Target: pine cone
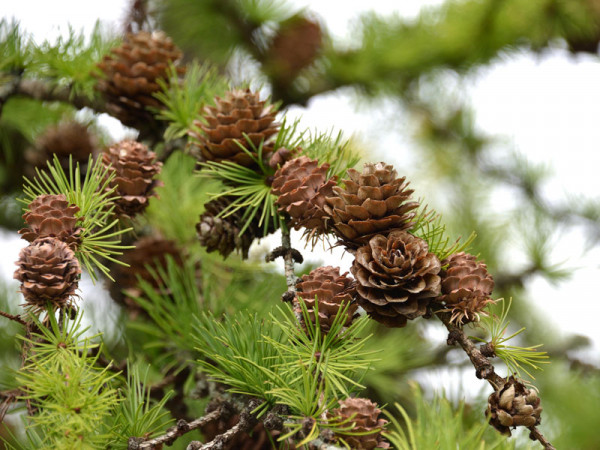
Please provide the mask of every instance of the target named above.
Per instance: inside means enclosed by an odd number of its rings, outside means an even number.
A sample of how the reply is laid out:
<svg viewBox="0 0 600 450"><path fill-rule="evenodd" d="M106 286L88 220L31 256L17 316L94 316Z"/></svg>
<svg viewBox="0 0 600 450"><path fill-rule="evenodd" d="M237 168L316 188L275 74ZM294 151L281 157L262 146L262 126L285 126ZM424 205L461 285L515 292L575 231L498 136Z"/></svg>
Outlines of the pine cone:
<svg viewBox="0 0 600 450"><path fill-rule="evenodd" d="M36 240L20 251L19 260L15 263L18 267L14 274L14 278L21 282L21 290L26 302L24 306L31 308L36 312L46 308L48 302L57 307L70 306L70 299L78 287L78 281L81 273L81 269L73 251L63 242L50 236Z"/></svg>
<svg viewBox="0 0 600 450"><path fill-rule="evenodd" d="M376 164L365 163L362 174L352 168L347 171L350 179L343 181L345 188L333 187L334 196L328 197L325 209L332 219L332 225L342 244L350 249L354 249L369 242L370 238L377 234L386 235L393 231L407 230L414 224L410 221L415 217L414 209L418 207L418 203L408 201L413 191L408 189L405 177L397 178L397 173L392 166L381 162Z"/></svg>
<svg viewBox="0 0 600 450"><path fill-rule="evenodd" d="M300 71L314 62L322 45L322 31L319 24L304 17L295 17L282 25L275 36L267 52L265 69L277 83L285 86L295 79Z"/></svg>
<svg viewBox="0 0 600 450"><path fill-rule="evenodd" d="M479 320L479 315L486 305L494 301L490 298L494 285L493 277L487 272L487 266L481 262L478 262L476 257L467 253L461 252L452 255L442 262L442 266L449 265L446 269L441 271L442 282L441 295L436 301L444 302L447 308L452 314L451 321L462 324Z"/></svg>
<svg viewBox="0 0 600 450"><path fill-rule="evenodd" d="M110 282L108 287L112 297L116 302L125 305L133 315L137 315L141 310L134 299L141 296L142 291L139 287L138 277L150 284L158 291L163 293L169 288L160 285L148 268L155 270L167 268L167 257L170 256L177 265L183 266L184 257L174 241L157 236L145 236L133 243L136 248L125 250L120 260L129 266L114 264L111 268L111 274L116 282Z"/></svg>
<svg viewBox="0 0 600 450"><path fill-rule="evenodd" d="M121 46L113 49L97 66L103 74L96 84L96 89L103 94L106 100L106 106L108 113L120 120L125 125L136 128L145 128L156 122L148 107L160 107L161 103L152 95L160 91L160 87L156 80L163 78L167 79L169 63L178 63L183 54L163 32L152 32L142 31L135 34L128 34ZM181 75L185 69L178 66L177 70Z"/></svg>
<svg viewBox="0 0 600 450"><path fill-rule="evenodd" d="M324 208L326 201L326 197L333 195L333 189L336 183L334 178L327 179L328 163L319 166L317 160L313 160L305 156L301 156L287 162L275 172L272 187L272 193L278 196L277 202L280 212L285 212L290 216L292 225L298 230L302 227L315 231L318 235L326 232L326 214Z"/></svg>
<svg viewBox="0 0 600 450"><path fill-rule="evenodd" d="M358 249L351 270L357 282L358 302L369 314L373 319L391 327L404 327L407 321L425 315L429 304L440 293L441 285L439 273L441 265L435 254L429 252L427 242L404 231L394 231L387 236L377 235L371 238L368 244Z"/></svg>
<svg viewBox="0 0 600 450"><path fill-rule="evenodd" d="M255 216L242 235L239 234L244 225L243 212L239 210L225 217L218 217L219 214L227 208L230 203L230 199L223 197L219 197L205 204L205 211L200 217L200 221L196 224L197 234L201 245L205 247L208 252L218 251L225 259L235 250L241 252L243 260L248 258L248 251L254 240L274 231L274 228L270 225L266 232L264 231L263 224L259 224L259 215Z"/></svg>
<svg viewBox="0 0 600 450"><path fill-rule="evenodd" d="M190 136L195 140L200 149L202 159L206 161L230 161L246 167L253 167L257 164L248 154L241 149L240 145L247 149L257 159L258 155L249 144L244 134L258 150L262 142L262 156L264 161L268 161L273 150L270 137L278 133L278 125L275 121L276 111L274 105L266 105L266 101L260 101L259 94L247 90L234 90L227 93L224 98L216 97L214 106L205 107L204 121L194 121L194 129L189 132Z"/></svg>
<svg viewBox="0 0 600 450"><path fill-rule="evenodd" d="M28 149L26 153L26 159L29 164L28 171L28 176L33 177L36 175L35 168L42 169L46 169L48 161L52 161L55 153L65 174L69 174L69 159L72 158L73 166L73 171L79 164L82 182L86 173L90 155L96 157L98 153L96 138L88 131L88 127L76 121L67 121L48 128L37 138L33 148Z"/></svg>
<svg viewBox="0 0 600 450"><path fill-rule="evenodd" d="M500 390L491 394L488 399L488 406L486 414L490 419L490 424L503 434L511 436L511 427L521 426L530 427L540 424L542 407L540 405L540 400L534 389L529 389L519 380L511 376Z"/></svg>
<svg viewBox="0 0 600 450"><path fill-rule="evenodd" d="M346 311L346 318L344 322L344 326L350 326L358 306L353 300L356 292L354 280L346 276L347 273L340 275L340 269L329 266L326 267L320 267L310 272L310 274L302 276L302 280L296 284L297 294L305 303L311 319L315 322L315 301L318 302L318 310L319 322L321 330L324 334L328 333L341 308L349 305Z"/></svg>
<svg viewBox="0 0 600 450"><path fill-rule="evenodd" d="M381 412L371 400L362 398L350 398L339 402L340 408L332 410L329 415L330 419L335 418L354 423L352 433L369 433L360 435L338 435L338 437L344 439L351 449L362 450L369 450L377 448L389 449L389 445L384 439L381 433L388 421L378 418Z"/></svg>
<svg viewBox="0 0 600 450"><path fill-rule="evenodd" d="M121 197L116 201L115 213L120 216L127 217L132 217L142 212L148 205L149 198L155 196L154 188L162 184L153 178L161 171L162 162L156 162L156 154L148 149L144 144L131 140L124 140L110 147L102 156L102 162L106 167L110 166L109 171L114 172L115 176L108 187L116 187L116 194Z"/></svg>
<svg viewBox="0 0 600 450"><path fill-rule="evenodd" d="M80 242L80 236L83 230L81 227L77 226L77 222L83 220L74 216L80 209L75 205L70 205L65 195L61 194L57 195L48 195L44 194L39 196L28 205L28 211L22 216L29 228L24 228L18 231L22 238L30 242L40 238L49 237L53 237L64 242L74 249L75 251Z"/></svg>

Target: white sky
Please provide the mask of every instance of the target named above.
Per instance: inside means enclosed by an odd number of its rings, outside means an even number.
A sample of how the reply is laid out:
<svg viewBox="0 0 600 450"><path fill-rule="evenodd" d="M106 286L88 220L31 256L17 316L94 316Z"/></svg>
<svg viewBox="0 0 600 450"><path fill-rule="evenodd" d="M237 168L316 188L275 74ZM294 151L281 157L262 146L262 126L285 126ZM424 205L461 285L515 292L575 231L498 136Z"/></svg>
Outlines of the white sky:
<svg viewBox="0 0 600 450"><path fill-rule="evenodd" d="M516 148L534 162L546 162L553 167L555 175L544 191L552 198L563 198L568 194L580 194L599 199L600 182L596 174L600 164L600 127L598 121L600 114L600 59L590 56L573 56L558 50L539 56L524 54L512 56L483 69L463 83L475 111L477 127L488 133L501 136L511 144L505 148ZM535 279L531 284L531 296L542 311L551 315L558 329L590 335L595 340L596 356L600 347L600 327L596 324L600 313L597 283L600 273L600 249L584 254L586 249L583 237L575 232L557 239L556 260L565 260L570 267L580 267L571 280L556 287ZM38 39L53 38L66 31L69 23L76 29L90 29L97 19L119 28L127 2L123 0L105 0L101 2L74 0L25 0L13 1L3 0L0 12L3 17L16 17L27 31L33 33ZM377 117L387 111L357 111L355 102L343 95L324 95L313 101L308 109L302 111L304 125L325 130L333 127L350 133L358 133L372 141L382 134L373 132L377 124ZM384 14L395 11L407 17L415 17L421 8L441 4L440 0L411 1L379 0L296 0L295 4L306 6L324 19L330 31L337 37L348 36L348 23L362 11L375 10ZM4 242L0 269L11 279L14 265L22 241ZM382 148L388 148L394 159L407 153L408 139L398 131L390 131ZM350 261L338 252L328 256L319 251L318 258L325 258L326 263L349 268Z"/></svg>

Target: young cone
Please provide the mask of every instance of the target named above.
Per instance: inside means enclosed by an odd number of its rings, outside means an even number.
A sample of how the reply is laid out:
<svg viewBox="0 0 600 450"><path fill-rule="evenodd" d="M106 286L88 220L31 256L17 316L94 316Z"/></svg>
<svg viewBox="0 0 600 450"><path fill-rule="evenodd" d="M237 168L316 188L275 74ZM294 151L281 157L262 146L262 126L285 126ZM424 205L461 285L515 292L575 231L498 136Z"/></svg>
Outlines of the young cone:
<svg viewBox="0 0 600 450"><path fill-rule="evenodd" d="M382 411L371 400L363 398L349 398L339 402L340 407L332 410L329 415L330 419L335 418L354 423L351 433L362 433L357 435L339 435L352 449L361 450L371 450L377 448L387 449L390 445L383 439L382 432L387 421L378 417Z"/></svg>
<svg viewBox="0 0 600 450"><path fill-rule="evenodd" d="M78 281L81 273L81 269L73 251L63 242L50 236L36 240L20 251L19 259L15 264L19 267L14 273L14 278L21 282L20 291L23 295L26 302L24 306L30 308L36 312L46 308L48 302L58 308L68 306L78 286Z"/></svg>
<svg viewBox="0 0 600 450"><path fill-rule="evenodd" d="M216 97L214 106L205 107L203 121L198 120L194 121L194 129L188 132L199 148L200 152L200 158L206 161L230 161L246 167L254 167L256 163L253 158L259 158L257 153L247 141L249 140L257 150L261 144L263 161L268 161L273 149L270 141L273 135L278 134L279 126L275 121L276 111L274 105L267 105L267 101L261 101L258 93L253 93L248 89L243 90L237 89L227 93L224 98ZM254 157L244 151L240 146L248 150Z"/></svg>
<svg viewBox="0 0 600 450"><path fill-rule="evenodd" d="M339 187L333 187L334 195L326 199L325 209L332 221L331 225L340 239L341 244L352 250L366 244L375 234L386 235L391 232L409 229L414 224L410 221L415 217L414 209L418 207L418 203L409 201L413 190L408 189L408 184L404 177L398 178L397 173L392 166L381 162L376 164L366 163L362 173L354 169L348 169L349 179L341 181L345 188Z"/></svg>
<svg viewBox="0 0 600 450"><path fill-rule="evenodd" d="M441 287L439 272L441 267L440 261L434 254L429 252L427 242L404 231L394 231L387 236L377 235L371 238L368 244L358 249L351 270L357 282L358 302L373 319L390 327L404 327L408 321L426 314L430 302L439 295Z"/></svg>
<svg viewBox="0 0 600 450"><path fill-rule="evenodd" d="M176 63L182 58L182 53L163 32L152 32L142 31L135 34L128 34L121 46L113 49L109 55L105 56L98 66L103 75L97 82L96 89L106 98L106 107L109 113L118 119L125 125L137 128L147 128L156 122L147 107L160 107L161 103L152 95L160 91L160 87L156 80L163 78L167 79L169 63ZM180 67L177 72L183 73L185 69Z"/></svg>
<svg viewBox="0 0 600 450"><path fill-rule="evenodd" d="M150 197L155 196L154 188L161 184L154 178L161 171L162 163L156 161L156 154L148 149L144 144L131 140L124 140L110 147L102 156L102 162L108 170L114 172L115 176L111 182L109 188L116 187L116 193L120 198L115 201L115 213L122 217L132 217L141 212L147 207Z"/></svg>
<svg viewBox="0 0 600 450"><path fill-rule="evenodd" d="M442 262L443 267L447 264L447 268L441 271L442 282L441 295L437 300L444 303L448 311L452 313L451 321L460 324L477 321L484 308L494 301L490 298L494 285L493 277L487 272L487 266L481 262L478 262L476 256L463 252L452 255Z"/></svg>
<svg viewBox="0 0 600 450"><path fill-rule="evenodd" d="M296 284L297 292L297 296L303 300L306 305L309 314L314 323L316 322L315 315L315 303L318 309L318 313L320 329L324 334L328 333L337 316L342 308L348 306L345 313L346 317L344 321L344 326L350 326L358 307L354 300L356 293L354 280L346 276L347 273L340 275L340 269L329 266L326 267L320 267L310 272L310 274L302 276L302 280Z"/></svg>
<svg viewBox="0 0 600 450"><path fill-rule="evenodd" d="M79 210L78 206L69 204L65 195L61 194L57 195L44 194L39 196L28 205L28 211L22 216L29 228L24 228L18 231L22 238L30 242L40 238L49 237L53 237L68 244L71 248L76 249L80 241L80 236L83 229L76 224L82 218L76 218L75 215Z"/></svg>

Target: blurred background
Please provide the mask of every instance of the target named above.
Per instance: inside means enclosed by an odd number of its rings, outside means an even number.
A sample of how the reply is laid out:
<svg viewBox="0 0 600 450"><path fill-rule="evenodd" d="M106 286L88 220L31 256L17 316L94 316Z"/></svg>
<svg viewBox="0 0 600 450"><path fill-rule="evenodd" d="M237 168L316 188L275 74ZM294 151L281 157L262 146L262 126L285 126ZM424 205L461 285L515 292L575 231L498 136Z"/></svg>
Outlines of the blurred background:
<svg viewBox="0 0 600 450"><path fill-rule="evenodd" d="M532 345L543 343L553 362L535 375L544 405L543 431L559 449L599 449L596 427L600 420L600 299L596 285L600 276L600 183L597 172L600 167L600 56L600 2L596 0L541 0L369 1L254 1L243 23L260 25L247 30L211 2L106 0L98 2L24 0L1 5L2 18L15 21L41 45L67 35L70 27L89 36L98 20L107 35L122 33L137 9L145 8L151 27L165 30L190 58L210 61L237 83L248 82L280 102L289 119L299 118L301 126L320 131L340 131L367 161L387 161L410 180L417 195L442 215L452 237L478 233L470 251L481 256L496 280L495 298L513 298L511 329L528 328L518 343ZM457 351L447 351L442 324L418 323L392 334L379 329L375 344L387 355L367 381L371 397L385 404L409 397L407 380L418 380L429 395L444 388L450 398L466 398L475 404L484 402L489 393ZM11 279L19 249L25 245L15 232L20 227L12 198L18 195L18 183L11 179L22 160L7 158L8 147L29 149L46 127L60 120L60 107L48 105L53 117L20 135L18 144L10 133L11 117L6 108L0 121L3 201L0 222L2 290L8 310L17 310L17 283ZM305 17L318 26L321 39L316 59L292 81L273 71L256 49L291 17ZM121 311L101 286L85 282L82 295L96 329L107 332L106 318L117 323ZM78 120L92 124L103 145L137 134L110 117L84 110L74 113ZM335 264L348 271L351 256L317 247L313 253L296 237L296 244L310 264ZM0 353L6 366L14 366L12 344L5 345L16 331L2 321ZM276 235L255 244L250 254L256 261L279 243ZM117 324L105 337L118 340L121 333ZM481 407L473 407L475 420L481 417Z"/></svg>

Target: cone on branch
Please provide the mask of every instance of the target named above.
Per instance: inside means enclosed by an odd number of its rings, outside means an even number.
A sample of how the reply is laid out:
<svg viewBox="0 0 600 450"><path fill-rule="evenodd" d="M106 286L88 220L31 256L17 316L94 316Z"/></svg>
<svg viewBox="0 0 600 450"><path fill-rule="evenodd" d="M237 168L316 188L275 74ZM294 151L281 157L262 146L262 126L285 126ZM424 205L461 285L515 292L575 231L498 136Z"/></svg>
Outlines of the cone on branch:
<svg viewBox="0 0 600 450"><path fill-rule="evenodd" d="M167 269L167 258L171 257L177 265L182 266L184 261L182 253L174 241L166 239L160 236L145 236L134 242L134 248L125 250L120 260L128 265L114 264L110 271L115 281L108 285L111 296L116 302L125 306L134 317L141 312L141 308L134 300L142 295L142 291L139 285L139 279L148 283L158 291L164 293L168 291L168 287L160 285L150 270Z"/></svg>
<svg viewBox="0 0 600 450"><path fill-rule="evenodd" d="M152 95L160 91L158 79L168 79L168 68L171 63L177 64L182 57L182 53L164 32L153 32L141 31L135 34L127 34L123 43L118 47L111 50L97 66L101 73L95 88L104 96L108 113L120 120L124 125L144 130L156 122L148 107L158 108L162 104ZM177 67L178 74L183 74L185 70L183 67Z"/></svg>
<svg viewBox="0 0 600 450"><path fill-rule="evenodd" d="M413 224L412 220L416 214L414 210L419 206L418 202L410 201L413 190L408 189L408 183L404 177L398 178L396 170L390 165L381 162L376 164L366 163L362 172L352 169L348 169L349 179L341 181L345 187L333 187L334 195L326 199L325 210L331 218L331 226L340 240L341 244L352 250L366 244L375 235L386 235L394 231L408 230Z"/></svg>
<svg viewBox="0 0 600 450"><path fill-rule="evenodd" d="M336 437L344 439L351 449L362 450L371 450L377 448L389 449L389 444L383 438L382 433L387 422L385 419L379 418L381 411L371 400L363 398L349 398L339 402L340 407L332 410L329 414L329 418L341 421L346 421L355 425L350 432L358 434L356 435L339 435Z"/></svg>
<svg viewBox="0 0 600 450"><path fill-rule="evenodd" d="M76 205L71 205L64 194L55 195L45 194L37 197L28 205L28 211L22 216L29 227L19 230L21 237L29 242L32 242L39 238L52 237L64 242L76 251L79 244L83 230L77 223L83 219L74 215L80 210Z"/></svg>
<svg viewBox="0 0 600 450"><path fill-rule="evenodd" d="M236 89L226 93L224 98L216 97L214 106L205 107L202 119L194 121L194 129L188 132L198 147L200 153L199 158L204 161L230 161L246 167L255 167L256 163L253 158L258 159L259 155L253 146L257 149L262 145L262 159L267 162L273 152L272 137L279 132L279 124L275 122L276 112L275 106L259 99L259 93L254 93L247 89ZM242 149L243 146L252 156Z"/></svg>
<svg viewBox="0 0 600 450"><path fill-rule="evenodd" d="M423 316L427 313L429 304L441 293L441 279L439 275L441 265L437 256L429 251L427 242L404 231L394 231L387 236L377 235L371 238L367 245L358 248L351 269L357 283L358 302L367 312L371 318L389 327L403 327L410 320Z"/></svg>
<svg viewBox="0 0 600 450"><path fill-rule="evenodd" d="M234 251L241 253L243 259L247 259L250 246L251 246L255 239L259 239L275 230L270 223L266 232L258 214L254 216L247 228L240 235L245 223L242 210L238 210L230 214L219 216L231 203L231 199L224 196L213 199L205 204L205 212L200 216L200 220L196 225L197 235L201 245L205 247L207 252L211 252L218 251L225 259Z"/></svg>
<svg viewBox="0 0 600 450"><path fill-rule="evenodd" d="M264 67L275 83L285 86L292 82L298 75L301 70L311 65L317 57L322 45L323 35L320 24L305 17L296 16L281 24L266 53Z"/></svg>
<svg viewBox="0 0 600 450"><path fill-rule="evenodd" d="M488 407L486 413L490 420L491 425L503 434L510 436L512 428L519 426L532 427L540 424L542 408L540 405L541 400L534 389L527 388L521 381L511 375L501 389L491 394L488 399Z"/></svg>
<svg viewBox="0 0 600 450"><path fill-rule="evenodd" d="M115 176L110 183L109 188L116 187L115 195L121 197L115 201L115 212L118 216L130 218L144 211L151 197L156 196L154 189L162 184L154 178L161 171L162 163L156 160L156 154L148 149L147 145L131 140L124 140L112 146L102 154L102 162Z"/></svg>
<svg viewBox="0 0 600 450"><path fill-rule="evenodd" d="M327 214L324 208L326 201L326 197L333 195L333 189L336 184L335 178L327 178L329 164L320 165L316 159L311 159L306 156L300 156L287 162L275 172L272 187L272 193L278 197L276 201L281 213L286 213L290 217L292 226L296 229L305 228L319 235L327 231Z"/></svg>
<svg viewBox="0 0 600 450"><path fill-rule="evenodd" d="M309 315L313 322L316 323L315 310L318 309L319 325L323 334L327 334L339 313L346 307L343 325L348 327L352 322L358 306L354 301L356 293L354 280L344 274L340 275L340 269L330 266L318 268L303 276L301 281L296 284L297 295L305 303Z"/></svg>
<svg viewBox="0 0 600 450"><path fill-rule="evenodd" d="M24 306L38 312L46 308L48 301L56 308L68 307L71 303L71 298L76 292L81 272L79 263L72 249L65 243L53 237L45 237L36 240L20 251L19 259L15 264L19 267L14 273L14 278L21 282L20 292L24 295L25 302Z"/></svg>
<svg viewBox="0 0 600 450"><path fill-rule="evenodd" d="M462 324L479 320L479 314L486 314L482 311L489 303L493 303L491 296L494 285L494 280L487 270L487 266L483 263L478 261L475 256L464 252L460 252L452 255L442 262L443 266L447 266L440 274L442 278L441 295L437 300L444 303L447 311L451 312L451 322Z"/></svg>
<svg viewBox="0 0 600 450"><path fill-rule="evenodd" d="M65 174L69 174L70 166L70 158L72 158L72 163L73 171L79 164L82 182L86 174L90 155L94 158L98 155L99 151L95 136L89 132L88 127L76 121L70 120L47 128L36 140L33 147L28 149L25 156L29 166L27 169L28 176L33 178L36 174L35 169L45 169L47 166L47 162L52 161L55 154Z"/></svg>

